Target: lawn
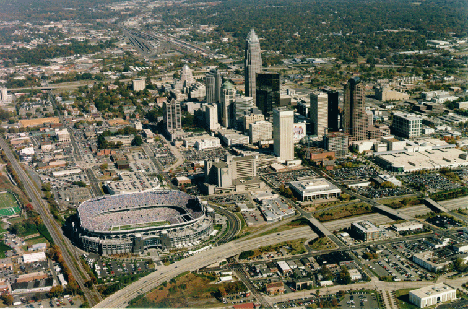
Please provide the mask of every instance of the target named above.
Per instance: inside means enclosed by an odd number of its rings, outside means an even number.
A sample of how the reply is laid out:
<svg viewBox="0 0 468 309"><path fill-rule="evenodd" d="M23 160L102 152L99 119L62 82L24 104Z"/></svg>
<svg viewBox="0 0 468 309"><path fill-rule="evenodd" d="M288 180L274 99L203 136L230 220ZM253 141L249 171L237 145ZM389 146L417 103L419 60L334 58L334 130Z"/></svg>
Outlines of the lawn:
<svg viewBox="0 0 468 309"><path fill-rule="evenodd" d="M20 209L17 202L16 201L15 197L10 193L6 192L7 193L1 193L0 196L0 217L13 215L19 213Z"/></svg>
<svg viewBox="0 0 468 309"><path fill-rule="evenodd" d="M374 212L373 207L366 203L363 202L359 203L335 208L321 212L314 213L314 217L321 222L325 222L354 216L359 215L366 214Z"/></svg>
<svg viewBox="0 0 468 309"><path fill-rule="evenodd" d="M309 242L309 246L311 249L316 251L321 250L333 249L336 248L336 244L327 237L319 237L321 238L317 238Z"/></svg>
<svg viewBox="0 0 468 309"><path fill-rule="evenodd" d="M26 241L26 245L22 247L23 249L23 250L27 251L28 246L31 246L40 243L48 243L48 240L42 236L36 236L38 237L31 238L27 240Z"/></svg>
<svg viewBox="0 0 468 309"><path fill-rule="evenodd" d="M395 291L395 295L398 303L398 308L403 309L415 309L419 308L418 306L414 305L409 302L409 291L413 290L411 289L403 289Z"/></svg>
<svg viewBox="0 0 468 309"><path fill-rule="evenodd" d="M0 241L0 258L4 258L6 257L5 252L12 249L12 248L7 245L2 241Z"/></svg>

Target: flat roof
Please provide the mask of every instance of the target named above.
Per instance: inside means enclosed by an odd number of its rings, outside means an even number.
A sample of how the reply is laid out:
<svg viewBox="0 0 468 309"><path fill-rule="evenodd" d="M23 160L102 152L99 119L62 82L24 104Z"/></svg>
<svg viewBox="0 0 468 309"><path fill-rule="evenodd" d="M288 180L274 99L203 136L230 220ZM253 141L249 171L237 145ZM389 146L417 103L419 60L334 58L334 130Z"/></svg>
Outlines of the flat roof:
<svg viewBox="0 0 468 309"><path fill-rule="evenodd" d="M317 193L321 192L336 191L337 189L340 193L342 191L333 184L324 178L309 178L304 180L296 181L291 181L290 184L292 186L303 194Z"/></svg>
<svg viewBox="0 0 468 309"><path fill-rule="evenodd" d="M449 292L457 290L444 283L440 283L438 284L428 286L415 290L410 291L410 294L412 294L420 298L424 298L432 296L435 296L440 294Z"/></svg>

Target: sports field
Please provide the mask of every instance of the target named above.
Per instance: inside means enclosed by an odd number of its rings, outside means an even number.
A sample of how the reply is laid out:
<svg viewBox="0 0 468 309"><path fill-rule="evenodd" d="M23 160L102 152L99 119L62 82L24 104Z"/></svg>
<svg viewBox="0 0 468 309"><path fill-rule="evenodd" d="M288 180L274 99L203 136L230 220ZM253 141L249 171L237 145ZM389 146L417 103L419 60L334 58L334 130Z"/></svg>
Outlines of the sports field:
<svg viewBox="0 0 468 309"><path fill-rule="evenodd" d="M5 192L4 193L0 193L0 217L8 216L16 214L20 212L20 209L17 202L15 198L11 193Z"/></svg>

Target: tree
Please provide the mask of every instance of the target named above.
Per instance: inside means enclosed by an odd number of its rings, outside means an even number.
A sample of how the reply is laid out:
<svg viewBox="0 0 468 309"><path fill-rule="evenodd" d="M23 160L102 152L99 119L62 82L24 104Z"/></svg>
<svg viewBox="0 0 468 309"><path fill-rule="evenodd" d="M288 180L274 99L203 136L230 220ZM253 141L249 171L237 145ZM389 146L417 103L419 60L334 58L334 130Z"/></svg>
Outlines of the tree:
<svg viewBox="0 0 468 309"><path fill-rule="evenodd" d="M49 295L52 297L59 297L63 294L64 290L62 285L59 285L52 287L50 291L49 290Z"/></svg>
<svg viewBox="0 0 468 309"><path fill-rule="evenodd" d="M102 163L104 164L100 165L100 169L101 171L105 171L108 167L108 163Z"/></svg>
<svg viewBox="0 0 468 309"><path fill-rule="evenodd" d="M141 146L143 143L143 141L140 135L135 135L135 136L131 143L133 147L134 146Z"/></svg>
<svg viewBox="0 0 468 309"><path fill-rule="evenodd" d="M346 266L343 266L341 269L339 276L339 279L342 284L350 284L351 282L351 278L348 270Z"/></svg>
<svg viewBox="0 0 468 309"><path fill-rule="evenodd" d="M4 294L3 296L2 294L2 299L5 304L5 305L10 306L13 304L14 299L12 295L10 294Z"/></svg>

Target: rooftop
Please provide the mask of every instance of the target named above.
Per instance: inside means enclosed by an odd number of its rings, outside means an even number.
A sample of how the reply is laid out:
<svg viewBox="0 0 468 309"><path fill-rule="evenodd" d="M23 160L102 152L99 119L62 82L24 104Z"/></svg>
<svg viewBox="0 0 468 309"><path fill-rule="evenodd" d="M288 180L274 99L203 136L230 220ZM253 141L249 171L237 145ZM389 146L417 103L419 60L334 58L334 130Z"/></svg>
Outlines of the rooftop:
<svg viewBox="0 0 468 309"><path fill-rule="evenodd" d="M444 283L439 283L441 284L437 284L424 287L416 290L410 291L410 295L411 294L415 295L420 298L424 298L430 296L436 295L441 293L445 293L451 291L456 291L455 289L449 286Z"/></svg>

